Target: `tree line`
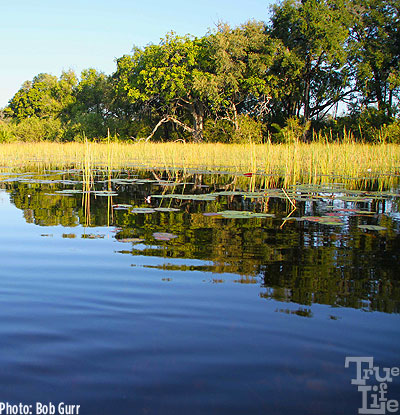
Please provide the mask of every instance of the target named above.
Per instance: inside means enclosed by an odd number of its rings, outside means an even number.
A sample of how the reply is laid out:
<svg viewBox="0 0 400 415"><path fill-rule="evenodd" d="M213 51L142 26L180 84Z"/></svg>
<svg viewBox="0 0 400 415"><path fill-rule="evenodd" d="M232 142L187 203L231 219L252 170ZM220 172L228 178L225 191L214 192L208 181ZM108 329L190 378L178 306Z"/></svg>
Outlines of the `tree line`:
<svg viewBox="0 0 400 415"><path fill-rule="evenodd" d="M385 141L400 142L399 100L400 96L400 25L398 0L285 0L272 6L268 22L250 21L238 27L222 23L202 37L169 33L157 44L150 44L142 48L135 47L132 52L117 59L115 72L108 75L91 68L83 71L79 78L72 70L63 72L59 78L49 74L40 74L25 82L1 113L0 141L16 139L30 140L43 139L66 141L88 137L96 140L106 136L109 130L115 138L136 140L191 140L197 142L253 142L302 140L307 141L322 137L336 139L352 137L366 141Z"/></svg>

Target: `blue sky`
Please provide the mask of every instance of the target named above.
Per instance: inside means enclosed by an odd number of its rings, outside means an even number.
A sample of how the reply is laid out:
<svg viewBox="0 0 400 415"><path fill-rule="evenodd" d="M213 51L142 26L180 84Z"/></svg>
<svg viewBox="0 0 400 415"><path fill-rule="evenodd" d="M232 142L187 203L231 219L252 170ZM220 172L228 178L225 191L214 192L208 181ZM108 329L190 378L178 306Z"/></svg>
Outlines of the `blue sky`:
<svg viewBox="0 0 400 415"><path fill-rule="evenodd" d="M68 1L48 0L20 0L13 2L5 0L0 0L1 23L0 28L0 50L1 54L0 73L0 108L4 107L21 86L25 80L30 80L37 74L45 72L60 76L62 70L73 69L78 75L82 69L93 67L108 74L115 70L115 59L131 52L133 45L144 46L149 43L157 43L168 32L172 30L181 35L189 33L201 37L220 20L236 26L251 19L267 21L271 0L205 0L193 2L186 0L148 0L72 0Z"/></svg>

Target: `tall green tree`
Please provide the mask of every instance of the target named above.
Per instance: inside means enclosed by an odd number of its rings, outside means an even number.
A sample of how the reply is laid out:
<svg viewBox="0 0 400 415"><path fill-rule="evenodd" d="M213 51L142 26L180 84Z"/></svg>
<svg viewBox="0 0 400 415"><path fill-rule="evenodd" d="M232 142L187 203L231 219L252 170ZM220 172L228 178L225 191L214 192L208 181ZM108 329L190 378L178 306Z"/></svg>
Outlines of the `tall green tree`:
<svg viewBox="0 0 400 415"><path fill-rule="evenodd" d="M117 60L117 70L114 76L117 94L124 97L125 101L135 105L139 104L150 109L152 113L156 114L158 121L149 137L150 138L163 123L171 122L192 135L195 141L202 141L204 121L207 108L203 91L196 87L196 81L202 70L201 40L187 36L180 36L170 33L157 45L148 45L143 49L135 48L133 55L125 55Z"/></svg>
<svg viewBox="0 0 400 415"><path fill-rule="evenodd" d="M267 72L273 61L274 49L265 32L265 25L261 22L251 21L236 28L232 28L226 24L220 24L215 32L205 38L205 45L207 52L209 64L205 73L196 80L208 98L212 108L217 116L230 120L238 130L238 114L254 115L259 116L265 112L274 89L275 81L272 75Z"/></svg>
<svg viewBox="0 0 400 415"><path fill-rule="evenodd" d="M112 85L109 77L103 73L91 68L82 71L79 82L74 89L74 101L69 109L70 117L70 126L75 133L84 132L87 137L94 138L103 137L107 135L107 129L111 126L114 115L112 111Z"/></svg>
<svg viewBox="0 0 400 415"><path fill-rule="evenodd" d="M10 101L6 109L7 115L18 120L34 117L41 118L55 118L59 117L63 110L73 102L73 89L76 85L77 79L73 71L62 72L60 79L52 75L45 73L40 74L34 77L32 81L26 81Z"/></svg>
<svg viewBox="0 0 400 415"><path fill-rule="evenodd" d="M342 0L286 0L273 6L271 21L268 30L268 34L282 43L277 49L275 64L272 71L279 80L279 94L274 104L277 108L281 107L287 117L303 115L305 121L315 118L321 118L329 108L350 94L347 69L345 65L346 61L345 45L348 38L350 17Z"/></svg>
<svg viewBox="0 0 400 415"><path fill-rule="evenodd" d="M350 54L349 63L354 70L356 89L362 93L358 98L361 105L366 106L376 103L379 111L390 118L396 111L395 106L399 103L400 85L400 4L398 0L352 0L350 4L354 22L352 27L348 46Z"/></svg>

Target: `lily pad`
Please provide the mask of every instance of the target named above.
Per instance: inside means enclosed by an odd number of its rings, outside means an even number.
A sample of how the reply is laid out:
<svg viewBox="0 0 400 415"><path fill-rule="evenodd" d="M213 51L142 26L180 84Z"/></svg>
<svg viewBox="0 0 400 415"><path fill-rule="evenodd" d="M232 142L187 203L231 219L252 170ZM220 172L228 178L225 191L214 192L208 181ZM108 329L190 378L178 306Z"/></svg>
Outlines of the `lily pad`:
<svg viewBox="0 0 400 415"><path fill-rule="evenodd" d="M191 194L193 195L187 194L167 194L163 195L151 195L151 198L172 198L180 200L190 200L209 201L214 201L216 198L216 196L208 194Z"/></svg>
<svg viewBox="0 0 400 415"><path fill-rule="evenodd" d="M91 193L95 195L96 196L104 197L111 196L118 196L118 193L110 191L93 191L89 193Z"/></svg>
<svg viewBox="0 0 400 415"><path fill-rule="evenodd" d="M271 214L261 213L257 213L249 211L242 211L228 210L224 210L226 211L217 212L217 214L222 216L224 218L236 218L241 219L246 218L244 219L251 218L260 218L275 217L275 215Z"/></svg>
<svg viewBox="0 0 400 415"><path fill-rule="evenodd" d="M134 213L145 214L154 213L156 210L152 208L134 208L129 212Z"/></svg>
<svg viewBox="0 0 400 415"><path fill-rule="evenodd" d="M156 240L163 241L168 241L172 239L177 238L177 235L171 234L172 233L160 232L156 232L152 234L154 235L153 236Z"/></svg>
<svg viewBox="0 0 400 415"><path fill-rule="evenodd" d="M303 217L299 219L306 221L315 222L325 225L336 226L340 226L345 224L341 221L340 217L336 216L303 216Z"/></svg>
<svg viewBox="0 0 400 415"><path fill-rule="evenodd" d="M181 210L177 208L176 208L158 207L160 208L154 208L155 211L164 212L177 212Z"/></svg>
<svg viewBox="0 0 400 415"><path fill-rule="evenodd" d="M139 243L144 241L144 239L138 238L125 238L121 239L117 239L118 242L127 243Z"/></svg>
<svg viewBox="0 0 400 415"><path fill-rule="evenodd" d="M104 239L105 235L103 234L83 234L82 233L81 238L86 239Z"/></svg>
<svg viewBox="0 0 400 415"><path fill-rule="evenodd" d="M132 207L132 205L126 204L117 204L112 206L114 210L127 210Z"/></svg>
<svg viewBox="0 0 400 415"><path fill-rule="evenodd" d="M376 231L380 231L387 230L387 228L382 226L374 225L370 225L364 224L366 225L358 225L358 228L366 230Z"/></svg>
<svg viewBox="0 0 400 415"><path fill-rule="evenodd" d="M82 190L74 189L65 189L63 190L56 190L55 193L64 194L80 194L84 192Z"/></svg>

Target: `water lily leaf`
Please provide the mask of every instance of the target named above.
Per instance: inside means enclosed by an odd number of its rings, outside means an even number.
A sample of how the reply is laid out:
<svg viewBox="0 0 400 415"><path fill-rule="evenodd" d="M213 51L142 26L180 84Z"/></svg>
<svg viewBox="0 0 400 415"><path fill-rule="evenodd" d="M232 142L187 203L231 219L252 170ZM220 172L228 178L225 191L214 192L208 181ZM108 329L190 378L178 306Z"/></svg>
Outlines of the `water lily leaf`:
<svg viewBox="0 0 400 415"><path fill-rule="evenodd" d="M158 207L160 208L154 208L155 211L164 212L177 212L181 210L177 208L176 208Z"/></svg>
<svg viewBox="0 0 400 415"><path fill-rule="evenodd" d="M127 210L132 207L132 205L126 204L117 204L112 206L114 210Z"/></svg>
<svg viewBox="0 0 400 415"><path fill-rule="evenodd" d="M387 230L387 228L382 226L374 225L370 225L364 224L366 225L358 225L358 228L366 230L379 231Z"/></svg>
<svg viewBox="0 0 400 415"><path fill-rule="evenodd" d="M133 183L138 184L155 183L159 182L157 181L159 180L149 179L137 179L133 181L135 182Z"/></svg>
<svg viewBox="0 0 400 415"><path fill-rule="evenodd" d="M117 239L118 242L127 243L140 243L146 240L139 238L124 238L122 239Z"/></svg>
<svg viewBox="0 0 400 415"><path fill-rule="evenodd" d="M134 208L130 210L131 213L135 213L144 214L154 213L156 210L152 208Z"/></svg>
<svg viewBox="0 0 400 415"><path fill-rule="evenodd" d="M305 221L316 222L321 222L322 220L322 218L321 217L309 216L304 216L300 218Z"/></svg>
<svg viewBox="0 0 400 415"><path fill-rule="evenodd" d="M56 190L55 193L66 194L80 194L84 192L82 190L74 189L65 189L63 190Z"/></svg>
<svg viewBox="0 0 400 415"><path fill-rule="evenodd" d="M90 193L95 194L93 195L103 197L112 196L118 196L118 193L111 191L92 191L88 193Z"/></svg>
<svg viewBox="0 0 400 415"><path fill-rule="evenodd" d="M321 217L315 216L304 216L300 219L306 221L321 223L320 224L335 226L340 226L345 224L341 221L340 217L336 216L319 216Z"/></svg>
<svg viewBox="0 0 400 415"><path fill-rule="evenodd" d="M335 226L340 226L344 225L344 223L340 221L333 221L326 220L319 222L324 225Z"/></svg>
<svg viewBox="0 0 400 415"><path fill-rule="evenodd" d="M84 234L80 236L82 237L80 238L89 239L104 239L105 235L103 234Z"/></svg>
<svg viewBox="0 0 400 415"><path fill-rule="evenodd" d="M166 194L164 195L151 195L151 198L172 198L180 200L191 200L210 201L214 201L217 197L211 194L191 194L193 195L187 194Z"/></svg>
<svg viewBox="0 0 400 415"><path fill-rule="evenodd" d="M237 191L220 191L222 192L217 192L211 193L208 195L214 197L223 196L234 196L243 195L244 193L245 192Z"/></svg>
<svg viewBox="0 0 400 415"><path fill-rule="evenodd" d="M168 241L172 239L177 238L177 235L176 235L169 233L159 232L155 232L154 234L153 232L153 237L157 240L164 241Z"/></svg>
<svg viewBox="0 0 400 415"><path fill-rule="evenodd" d="M257 213L249 211L242 211L228 210L224 210L226 211L217 212L217 215L218 214L225 218L236 218L240 219L245 218L245 219L250 218L263 218L272 217L276 216L272 214L261 213Z"/></svg>
<svg viewBox="0 0 400 415"><path fill-rule="evenodd" d="M153 184L158 185L166 187L172 187L184 185L192 185L195 183L191 182L180 182L164 181L160 181Z"/></svg>

